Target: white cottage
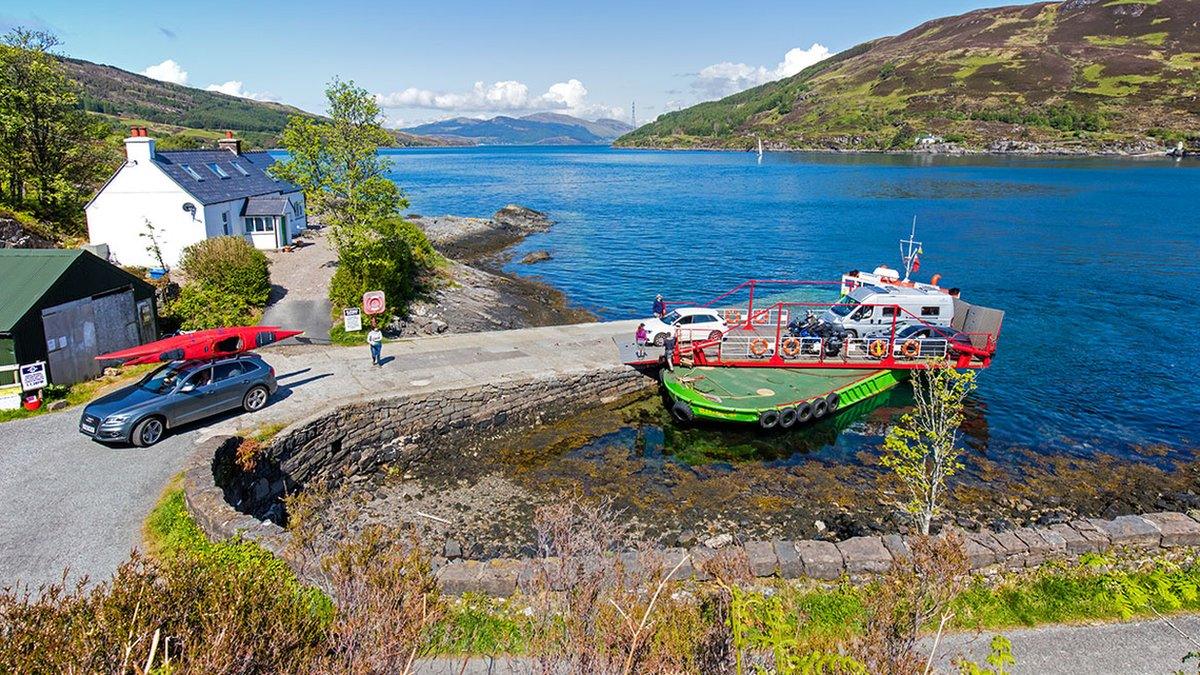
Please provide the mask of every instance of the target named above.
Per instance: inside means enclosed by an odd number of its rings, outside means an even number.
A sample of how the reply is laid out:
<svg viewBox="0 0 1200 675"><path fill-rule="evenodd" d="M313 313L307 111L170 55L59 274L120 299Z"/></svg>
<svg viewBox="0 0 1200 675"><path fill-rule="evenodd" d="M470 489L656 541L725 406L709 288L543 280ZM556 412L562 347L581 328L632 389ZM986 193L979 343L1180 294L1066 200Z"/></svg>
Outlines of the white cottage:
<svg viewBox="0 0 1200 675"><path fill-rule="evenodd" d="M148 249L151 243L146 222L150 223L166 265L177 266L183 249L203 239L226 235L244 236L259 249L275 249L286 245L307 225L304 195L298 186L272 177L266 170L275 160L266 152L241 152L241 141L228 133L215 150L156 151L154 141L143 127L135 127L125 142L127 159L85 207L91 244L108 244L111 259L120 264L158 267L158 262Z"/></svg>

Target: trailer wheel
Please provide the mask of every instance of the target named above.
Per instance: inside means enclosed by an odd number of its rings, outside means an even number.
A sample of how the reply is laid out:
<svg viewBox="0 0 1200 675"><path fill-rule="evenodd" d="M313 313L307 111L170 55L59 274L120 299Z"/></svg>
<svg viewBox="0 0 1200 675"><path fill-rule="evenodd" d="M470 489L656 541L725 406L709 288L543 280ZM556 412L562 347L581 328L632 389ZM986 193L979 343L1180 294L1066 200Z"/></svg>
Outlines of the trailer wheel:
<svg viewBox="0 0 1200 675"><path fill-rule="evenodd" d="M837 392L833 392L826 397L825 400L827 404L827 414L831 414L839 408L840 402L840 396Z"/></svg>
<svg viewBox="0 0 1200 675"><path fill-rule="evenodd" d="M762 429L771 429L777 426L780 420L780 414L774 410L768 410L761 413L759 419L759 424Z"/></svg>
<svg viewBox="0 0 1200 675"><path fill-rule="evenodd" d="M813 408L811 403L806 402L797 406L797 422L804 423L812 419L813 415Z"/></svg>
<svg viewBox="0 0 1200 675"><path fill-rule="evenodd" d="M676 401L672 406L671 411L676 420L682 423L689 423L695 420L695 412L690 405L683 401Z"/></svg>
<svg viewBox="0 0 1200 675"><path fill-rule="evenodd" d="M819 398L814 401L812 411L813 419L821 419L828 413L828 404L825 398Z"/></svg>
<svg viewBox="0 0 1200 675"><path fill-rule="evenodd" d="M792 427L797 422L797 412L795 408L788 407L779 412L779 419L778 423L781 428L787 429Z"/></svg>

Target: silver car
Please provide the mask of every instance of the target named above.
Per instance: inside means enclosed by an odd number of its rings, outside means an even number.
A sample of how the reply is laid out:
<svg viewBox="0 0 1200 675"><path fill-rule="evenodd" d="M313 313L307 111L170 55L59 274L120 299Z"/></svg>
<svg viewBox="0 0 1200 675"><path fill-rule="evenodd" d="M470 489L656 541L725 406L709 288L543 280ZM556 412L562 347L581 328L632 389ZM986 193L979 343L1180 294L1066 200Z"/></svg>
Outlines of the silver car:
<svg viewBox="0 0 1200 675"><path fill-rule="evenodd" d="M256 354L244 353L232 357L210 360L171 362L145 376L142 380L92 401L84 408L79 426L80 432L98 441L108 443L130 443L143 447L154 445L172 428L238 408L251 412L262 409L278 388L273 369Z"/></svg>

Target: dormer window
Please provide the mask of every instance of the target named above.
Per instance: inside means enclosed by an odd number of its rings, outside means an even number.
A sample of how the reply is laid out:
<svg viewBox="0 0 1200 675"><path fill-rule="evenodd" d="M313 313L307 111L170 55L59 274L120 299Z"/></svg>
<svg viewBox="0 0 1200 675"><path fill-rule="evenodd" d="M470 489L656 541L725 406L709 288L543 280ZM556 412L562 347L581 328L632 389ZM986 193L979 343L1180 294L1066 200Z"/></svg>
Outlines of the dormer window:
<svg viewBox="0 0 1200 675"><path fill-rule="evenodd" d="M180 166L185 172L193 178L198 181L203 181L202 176L189 165L184 164Z"/></svg>
<svg viewBox="0 0 1200 675"><path fill-rule="evenodd" d="M245 176L249 176L249 172L238 163L236 162L231 163L235 170L237 170L241 175Z"/></svg>
<svg viewBox="0 0 1200 675"><path fill-rule="evenodd" d="M217 163L210 163L206 166L218 177L224 179L229 178L229 174Z"/></svg>

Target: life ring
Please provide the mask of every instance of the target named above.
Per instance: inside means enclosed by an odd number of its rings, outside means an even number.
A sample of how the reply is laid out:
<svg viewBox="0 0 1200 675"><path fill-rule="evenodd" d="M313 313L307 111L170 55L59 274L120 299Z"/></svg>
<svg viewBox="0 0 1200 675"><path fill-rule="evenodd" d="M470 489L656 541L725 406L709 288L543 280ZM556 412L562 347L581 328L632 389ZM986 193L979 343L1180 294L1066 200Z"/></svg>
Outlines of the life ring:
<svg viewBox="0 0 1200 675"><path fill-rule="evenodd" d="M920 343L914 339L909 339L904 342L901 347L901 354L907 358L914 358L920 355L921 347Z"/></svg>
<svg viewBox="0 0 1200 675"><path fill-rule="evenodd" d="M840 396L836 391L828 395L825 399L827 406L827 414L831 414L837 410L840 404Z"/></svg>
<svg viewBox="0 0 1200 675"><path fill-rule="evenodd" d="M756 338L749 343L749 350L751 354L757 357L760 357L766 354L769 349L769 342L764 338Z"/></svg>
<svg viewBox="0 0 1200 675"><path fill-rule="evenodd" d="M812 410L813 419L821 419L828 413L828 405L826 399L820 398L813 401Z"/></svg>
<svg viewBox="0 0 1200 675"><path fill-rule="evenodd" d="M691 406L687 403L683 401L676 401L671 409L673 416L680 422L686 423L691 422L695 419L695 414Z"/></svg>
<svg viewBox="0 0 1200 675"><path fill-rule="evenodd" d="M796 410L797 412L797 422L802 423L809 421L813 415L813 406L809 402L804 402L797 406Z"/></svg>
<svg viewBox="0 0 1200 675"><path fill-rule="evenodd" d="M795 357L799 354L801 346L799 340L793 337L787 337L782 341L781 348L782 354L787 357Z"/></svg>
<svg viewBox="0 0 1200 675"><path fill-rule="evenodd" d="M780 415L778 411L772 410L766 410L760 414L759 419L760 427L764 429L770 429L775 427L780 421Z"/></svg>
<svg viewBox="0 0 1200 675"><path fill-rule="evenodd" d="M791 407L782 409L779 413L779 418L778 425L782 428L787 429L792 427L797 421L797 412L795 408L789 408Z"/></svg>
<svg viewBox="0 0 1200 675"><path fill-rule="evenodd" d="M881 339L877 339L870 343L868 350L871 357L880 358L884 357L887 352L887 341Z"/></svg>
<svg viewBox="0 0 1200 675"><path fill-rule="evenodd" d="M740 313L736 310L730 309L725 311L724 318L725 322L729 325L735 325L740 323Z"/></svg>

